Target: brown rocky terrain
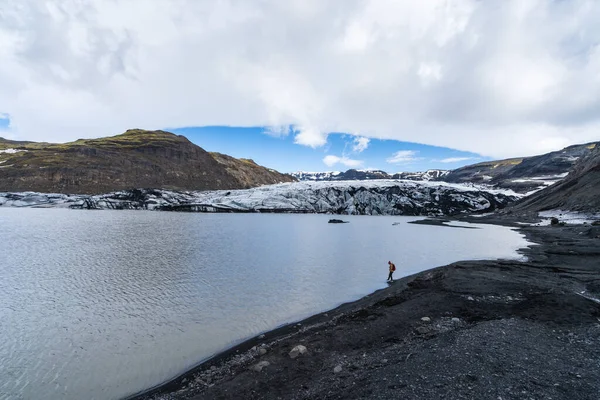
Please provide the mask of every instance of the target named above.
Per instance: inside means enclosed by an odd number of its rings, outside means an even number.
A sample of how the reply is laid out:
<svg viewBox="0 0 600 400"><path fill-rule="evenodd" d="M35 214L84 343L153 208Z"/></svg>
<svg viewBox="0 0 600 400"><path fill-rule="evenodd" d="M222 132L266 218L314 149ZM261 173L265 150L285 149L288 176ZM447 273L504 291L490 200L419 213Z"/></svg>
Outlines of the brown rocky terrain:
<svg viewBox="0 0 600 400"><path fill-rule="evenodd" d="M183 190L237 189L281 182L295 181L293 177L260 166L249 160L239 159L216 153L210 153L181 136L163 131L150 131L135 129L116 136L97 139L81 139L71 143L59 144L11 141L0 138L0 191L14 192L27 191L81 194L95 194L134 188L157 188Z"/></svg>

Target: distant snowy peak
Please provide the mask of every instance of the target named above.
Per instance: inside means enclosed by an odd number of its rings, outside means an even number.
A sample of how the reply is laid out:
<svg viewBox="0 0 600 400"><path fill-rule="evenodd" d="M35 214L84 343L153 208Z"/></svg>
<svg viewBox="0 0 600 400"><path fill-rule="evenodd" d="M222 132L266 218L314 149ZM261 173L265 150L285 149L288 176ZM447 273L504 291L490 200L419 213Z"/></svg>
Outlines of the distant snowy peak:
<svg viewBox="0 0 600 400"><path fill-rule="evenodd" d="M300 181L327 181L332 180L337 176L343 173L339 171L321 172L311 172L299 171L289 174Z"/></svg>
<svg viewBox="0 0 600 400"><path fill-rule="evenodd" d="M393 177L395 179L403 179L421 181L429 181L438 179L443 177L451 172L447 170L430 169L424 172L402 172L394 174Z"/></svg>
<svg viewBox="0 0 600 400"><path fill-rule="evenodd" d="M420 181L428 181L437 179L446 175L450 171L433 169L422 172L402 172L391 175L384 171L380 170L364 170L350 169L345 172L307 172L301 171L290 174L300 181L335 181L358 180L391 179L402 179Z"/></svg>

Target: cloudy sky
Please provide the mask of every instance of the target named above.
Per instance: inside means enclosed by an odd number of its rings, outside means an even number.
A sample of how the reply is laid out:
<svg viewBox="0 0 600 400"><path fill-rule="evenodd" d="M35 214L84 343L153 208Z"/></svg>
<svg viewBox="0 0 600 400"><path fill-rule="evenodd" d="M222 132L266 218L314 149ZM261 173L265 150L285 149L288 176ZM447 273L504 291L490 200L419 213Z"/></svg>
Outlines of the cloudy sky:
<svg viewBox="0 0 600 400"><path fill-rule="evenodd" d="M409 165L417 160L484 159L539 154L572 144L600 140L600 2L593 0L337 0L211 0L0 0L0 135L9 138L59 142L120 133L129 128L253 127L257 129L213 129L215 137L207 137L208 128L186 130L198 141L238 149L244 132L256 143L268 143L274 149L283 145L292 154L310 154L323 169L341 169L353 165L367 167ZM428 155L430 147L415 144L438 146L454 150ZM374 160L374 147L385 147Z"/></svg>

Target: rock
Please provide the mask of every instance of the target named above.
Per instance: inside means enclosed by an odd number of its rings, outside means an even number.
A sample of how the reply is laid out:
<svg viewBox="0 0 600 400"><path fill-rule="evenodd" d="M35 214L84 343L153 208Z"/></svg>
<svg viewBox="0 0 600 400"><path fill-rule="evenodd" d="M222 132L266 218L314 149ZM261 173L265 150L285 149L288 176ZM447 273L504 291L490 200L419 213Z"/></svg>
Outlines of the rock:
<svg viewBox="0 0 600 400"><path fill-rule="evenodd" d="M552 217L550 221L551 225L557 225L559 222L558 218L554 217Z"/></svg>
<svg viewBox="0 0 600 400"><path fill-rule="evenodd" d="M592 224L590 225L595 226L600 226L600 220L596 220L590 223Z"/></svg>
<svg viewBox="0 0 600 400"><path fill-rule="evenodd" d="M215 366L211 366L210 369L212 371L216 371L217 369L217 367Z"/></svg>
<svg viewBox="0 0 600 400"><path fill-rule="evenodd" d="M342 367L341 365L337 365L334 369L334 373L336 373L336 374L341 372L343 368Z"/></svg>
<svg viewBox="0 0 600 400"><path fill-rule="evenodd" d="M263 339L266 337L264 336L266 335L262 334L258 336L259 339Z"/></svg>
<svg viewBox="0 0 600 400"><path fill-rule="evenodd" d="M426 334L430 332L431 330L431 328L424 326L420 326L415 329L415 331L419 334Z"/></svg>
<svg viewBox="0 0 600 400"><path fill-rule="evenodd" d="M345 221L337 219L331 219L327 222L330 223L348 223L348 221Z"/></svg>
<svg viewBox="0 0 600 400"><path fill-rule="evenodd" d="M467 300L472 301L474 301L474 298L472 296L468 296L467 299Z"/></svg>
<svg viewBox="0 0 600 400"><path fill-rule="evenodd" d="M263 368L264 368L270 365L271 364L267 361L261 361L256 364L252 365L249 369L257 372L261 372Z"/></svg>
<svg viewBox="0 0 600 400"><path fill-rule="evenodd" d="M307 348L305 346L301 345L297 345L291 350L289 354L290 358L294 359L298 357L298 356L306 353L307 352Z"/></svg>
<svg viewBox="0 0 600 400"><path fill-rule="evenodd" d="M258 352L260 356L265 355L267 352L268 351L264 348L260 348Z"/></svg>
<svg viewBox="0 0 600 400"><path fill-rule="evenodd" d="M451 320L453 321L451 322L458 323L460 322L460 319L455 317L454 316Z"/></svg>
<svg viewBox="0 0 600 400"><path fill-rule="evenodd" d="M421 321L426 322L431 322L431 318L429 317L423 317L422 316Z"/></svg>

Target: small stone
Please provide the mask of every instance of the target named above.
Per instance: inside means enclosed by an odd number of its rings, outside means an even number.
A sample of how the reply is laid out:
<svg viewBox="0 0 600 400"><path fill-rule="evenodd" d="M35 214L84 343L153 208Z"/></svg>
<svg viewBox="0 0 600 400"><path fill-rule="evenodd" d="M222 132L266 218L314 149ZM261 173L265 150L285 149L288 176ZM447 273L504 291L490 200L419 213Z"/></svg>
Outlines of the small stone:
<svg viewBox="0 0 600 400"><path fill-rule="evenodd" d="M210 367L211 372L212 371L216 371L217 369L217 367L213 365L213 366Z"/></svg>
<svg viewBox="0 0 600 400"><path fill-rule="evenodd" d="M474 301L474 298L470 296L469 297L468 295L467 300L472 301Z"/></svg>
<svg viewBox="0 0 600 400"><path fill-rule="evenodd" d="M298 356L306 353L307 352L307 348L305 346L301 345L297 345L291 350L289 354L290 358L294 359L298 357Z"/></svg>
<svg viewBox="0 0 600 400"><path fill-rule="evenodd" d="M388 361L388 359L383 359L382 361L383 363L387 363Z"/></svg>
<svg viewBox="0 0 600 400"><path fill-rule="evenodd" d="M334 373L336 373L336 374L341 372L343 368L342 367L341 365L337 365L334 369Z"/></svg>
<svg viewBox="0 0 600 400"><path fill-rule="evenodd" d="M260 356L264 355L268 352L267 351L266 349L261 347L258 352Z"/></svg>
<svg viewBox="0 0 600 400"><path fill-rule="evenodd" d="M460 319L456 317L453 317L451 320L453 321L451 322L458 323L460 322Z"/></svg>
<svg viewBox="0 0 600 400"><path fill-rule="evenodd" d="M421 321L426 322L431 322L431 318L429 317L423 317L422 316Z"/></svg>
<svg viewBox="0 0 600 400"><path fill-rule="evenodd" d="M248 369L250 369L257 372L261 372L263 368L264 368L270 365L271 364L267 361L260 361L259 363L255 364Z"/></svg>

